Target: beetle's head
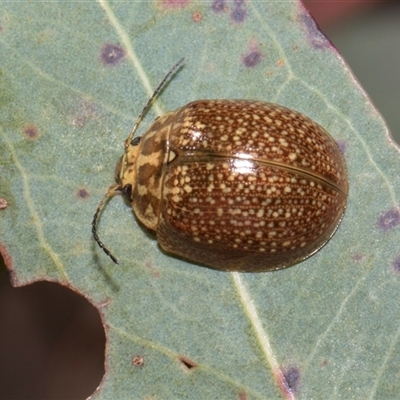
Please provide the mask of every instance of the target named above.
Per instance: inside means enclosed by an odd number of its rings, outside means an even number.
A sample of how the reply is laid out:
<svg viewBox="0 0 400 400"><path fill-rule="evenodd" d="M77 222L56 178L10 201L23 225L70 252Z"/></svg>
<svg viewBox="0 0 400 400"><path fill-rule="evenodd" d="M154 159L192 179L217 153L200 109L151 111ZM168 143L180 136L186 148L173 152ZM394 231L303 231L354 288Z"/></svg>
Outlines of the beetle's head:
<svg viewBox="0 0 400 400"><path fill-rule="evenodd" d="M126 146L124 154L120 158L117 163L115 169L115 179L122 193L127 194L127 187L134 187L136 183L136 161L139 155L140 149L139 143L141 138L136 136L130 143L126 143L125 146Z"/></svg>

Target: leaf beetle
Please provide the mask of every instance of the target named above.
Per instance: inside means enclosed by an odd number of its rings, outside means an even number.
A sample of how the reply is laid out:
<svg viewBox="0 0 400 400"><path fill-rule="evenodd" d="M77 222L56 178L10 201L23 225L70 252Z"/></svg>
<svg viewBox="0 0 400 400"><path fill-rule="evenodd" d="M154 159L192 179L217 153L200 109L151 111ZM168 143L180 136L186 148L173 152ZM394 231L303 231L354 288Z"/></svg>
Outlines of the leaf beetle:
<svg viewBox="0 0 400 400"><path fill-rule="evenodd" d="M348 192L347 172L344 158L336 142L325 129L303 114L276 104L249 100L198 100L158 117L142 137L134 137L138 125L165 83L182 63L183 58L169 71L143 109L125 143L125 151L116 168L116 184L112 185L98 207L92 221L92 232L97 243L114 262L119 263L98 237L96 226L98 217L107 199L118 193L124 194L130 201L135 215L143 225L156 232L158 243L166 252L198 264L225 271L257 272L276 270L293 265L311 256L329 241L339 225L345 210Z"/></svg>

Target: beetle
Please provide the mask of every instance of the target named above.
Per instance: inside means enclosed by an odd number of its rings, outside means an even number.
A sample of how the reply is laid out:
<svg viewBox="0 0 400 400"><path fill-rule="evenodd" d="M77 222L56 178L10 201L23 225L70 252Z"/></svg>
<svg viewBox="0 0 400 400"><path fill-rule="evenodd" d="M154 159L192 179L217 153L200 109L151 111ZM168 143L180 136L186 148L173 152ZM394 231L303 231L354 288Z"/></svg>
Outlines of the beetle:
<svg viewBox="0 0 400 400"><path fill-rule="evenodd" d="M120 192L127 197L138 220L149 229L156 232L158 243L165 252L198 264L225 271L257 272L276 270L293 265L311 256L327 243L336 230L344 214L349 189L345 161L338 145L325 129L303 114L276 104L250 100L198 100L158 117L142 137L133 137L138 125L164 84L182 63L183 58L167 74L143 109L125 143L125 151L116 168L116 184L112 185L98 207L92 221L92 232L97 243L114 262L119 262L98 238L96 226L98 217L107 199Z"/></svg>

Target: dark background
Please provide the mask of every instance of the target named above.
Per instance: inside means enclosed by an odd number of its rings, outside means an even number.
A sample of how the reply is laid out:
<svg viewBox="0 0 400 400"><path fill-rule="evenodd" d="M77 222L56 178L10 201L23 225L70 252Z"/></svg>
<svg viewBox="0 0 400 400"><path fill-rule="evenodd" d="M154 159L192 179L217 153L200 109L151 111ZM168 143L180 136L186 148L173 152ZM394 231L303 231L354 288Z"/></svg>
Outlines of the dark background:
<svg viewBox="0 0 400 400"><path fill-rule="evenodd" d="M99 384L104 373L104 357L105 335L98 312L87 300L68 289L54 283L40 282L21 288L12 288L3 261L0 256L0 399L83 399L89 396ZM400 112L399 108L400 86L400 1L342 1L303 1L321 29L339 50L387 122L396 140L400 143Z"/></svg>

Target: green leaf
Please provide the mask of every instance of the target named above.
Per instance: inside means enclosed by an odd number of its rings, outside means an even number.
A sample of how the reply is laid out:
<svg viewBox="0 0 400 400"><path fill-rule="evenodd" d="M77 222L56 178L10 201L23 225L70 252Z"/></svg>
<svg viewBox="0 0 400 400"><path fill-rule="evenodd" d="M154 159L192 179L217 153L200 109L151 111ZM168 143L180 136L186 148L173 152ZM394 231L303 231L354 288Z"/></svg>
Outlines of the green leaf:
<svg viewBox="0 0 400 400"><path fill-rule="evenodd" d="M399 176L399 150L393 143L380 116L329 41L322 36L305 10L296 1L243 2L239 0L131 2L30 2L4 3L0 15L1 66L0 87L0 204L0 249L17 286L40 280L54 280L81 292L100 308L107 332L106 376L94 398L162 398L167 399L234 398L260 399L283 398L394 398L399 393L400 325ZM346 216L331 242L315 256L294 267L273 273L243 274L212 271L163 254L154 238L137 224L128 205L118 196L105 208L99 226L99 235L121 261L118 267L93 243L90 224L96 207L113 181L114 167L123 150L124 141L141 109L164 74L184 55L186 64L171 80L139 129L143 133L155 116L201 98L244 98L275 102L303 112L326 128L344 149L349 175L350 191ZM143 356L144 363L140 368L132 363L134 356Z"/></svg>

